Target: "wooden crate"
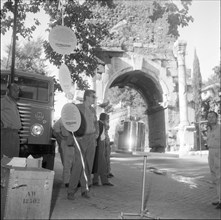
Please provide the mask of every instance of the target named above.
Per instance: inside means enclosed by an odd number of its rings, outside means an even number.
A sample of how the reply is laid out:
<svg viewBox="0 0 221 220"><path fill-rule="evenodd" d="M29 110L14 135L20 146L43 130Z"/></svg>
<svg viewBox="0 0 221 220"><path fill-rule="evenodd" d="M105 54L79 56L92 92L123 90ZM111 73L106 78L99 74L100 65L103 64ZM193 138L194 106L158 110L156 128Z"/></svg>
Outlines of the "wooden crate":
<svg viewBox="0 0 221 220"><path fill-rule="evenodd" d="M41 168L21 167L14 167L5 165L1 165L1 219L49 219L51 202L53 184L54 176L54 171L49 170Z"/></svg>

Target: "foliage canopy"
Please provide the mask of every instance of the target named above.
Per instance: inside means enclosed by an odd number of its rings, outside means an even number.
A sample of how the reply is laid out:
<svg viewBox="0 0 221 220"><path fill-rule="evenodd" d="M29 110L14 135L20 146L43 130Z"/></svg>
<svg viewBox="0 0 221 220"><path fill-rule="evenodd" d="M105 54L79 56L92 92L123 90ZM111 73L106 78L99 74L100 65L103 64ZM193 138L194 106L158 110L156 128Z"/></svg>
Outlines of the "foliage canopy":
<svg viewBox="0 0 221 220"><path fill-rule="evenodd" d="M94 76L99 63L96 54L99 48L105 46L109 47L114 46L120 47L127 51L130 44L137 42L154 45L158 49L168 49L174 41L179 37L178 26L185 26L194 19L188 13L192 1L181 0L182 7L179 9L176 4L169 0L162 1L158 0L144 1L136 1L86 0L82 5L77 1L61 1L67 3L63 11L64 25L70 28L75 32L78 42L78 46L72 54L65 56L64 60L70 71L72 79L77 82L78 86L82 89L88 86L82 75ZM23 37L30 40L33 32L40 23L36 18L32 27L25 27L25 20L28 13L38 13L42 8L50 17L50 22L48 31L57 25L62 25L62 11L58 10L60 1L55 0L32 0L28 1L24 0L17 0L18 6L17 32ZM7 0L1 10L1 33L4 34L13 26L13 18L14 0ZM58 67L62 64L62 55L58 54L52 50L47 40L43 42L46 58L54 65Z"/></svg>
<svg viewBox="0 0 221 220"><path fill-rule="evenodd" d="M47 75L46 67L45 63L46 59L42 57L43 47L42 49L43 40L40 38L36 39L38 40L33 40L25 42L23 46L21 43L17 42L16 46L15 55L15 68L18 69L25 71L28 71L43 75ZM11 64L11 45L7 45L7 49L6 52L8 56L7 58L4 56L1 64L3 65L1 67L8 70Z"/></svg>

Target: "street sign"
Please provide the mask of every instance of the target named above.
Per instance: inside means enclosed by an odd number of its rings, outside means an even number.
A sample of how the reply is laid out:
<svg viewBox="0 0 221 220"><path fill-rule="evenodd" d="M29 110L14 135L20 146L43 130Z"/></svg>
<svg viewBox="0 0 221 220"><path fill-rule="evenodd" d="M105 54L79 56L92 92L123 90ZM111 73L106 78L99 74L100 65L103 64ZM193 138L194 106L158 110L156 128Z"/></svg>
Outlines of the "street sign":
<svg viewBox="0 0 221 220"><path fill-rule="evenodd" d="M72 80L70 74L70 72L66 64L63 63L60 67L59 72L59 79L62 90L66 93L67 93L71 90L72 86Z"/></svg>
<svg viewBox="0 0 221 220"><path fill-rule="evenodd" d="M68 55L73 52L76 47L77 43L77 39L75 33L69 28L65 26L60 26L60 25L55 27L50 31L49 36L49 41L50 45L54 51L60 54L64 55Z"/></svg>
<svg viewBox="0 0 221 220"><path fill-rule="evenodd" d="M77 131L79 128L81 124L81 117L80 112L76 105L72 103L68 103L64 105L61 111L61 116L62 122L64 126L68 131L73 132Z"/></svg>

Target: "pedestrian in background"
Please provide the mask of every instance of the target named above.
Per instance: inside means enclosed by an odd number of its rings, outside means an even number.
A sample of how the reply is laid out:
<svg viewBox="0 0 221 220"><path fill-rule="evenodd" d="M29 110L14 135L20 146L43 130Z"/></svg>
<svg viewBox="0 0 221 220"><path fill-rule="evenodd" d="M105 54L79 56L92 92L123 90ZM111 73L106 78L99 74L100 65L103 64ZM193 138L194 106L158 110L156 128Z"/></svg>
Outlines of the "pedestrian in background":
<svg viewBox="0 0 221 220"><path fill-rule="evenodd" d="M18 133L22 126L20 117L16 102L19 98L19 95L20 89L18 85L14 83L8 85L7 92L5 96L1 98L1 158L2 158L4 154L5 156L10 157L19 157L20 146L20 142L19 135Z"/></svg>
<svg viewBox="0 0 221 220"><path fill-rule="evenodd" d="M98 123L99 125L99 135L97 139L97 158L96 156L94 157L98 159L94 161L94 170L93 185L98 186L99 184L99 178L100 176L101 183L102 185L109 186L113 186L113 184L109 182L108 178L107 165L107 161L105 156L106 150L106 143L105 128L107 127L109 119L109 116L105 113L101 113L99 119Z"/></svg>
<svg viewBox="0 0 221 220"><path fill-rule="evenodd" d="M63 180L65 187L69 187L69 183L72 167L74 166L75 152L75 146L73 137L72 133L65 128L62 122L61 118L58 118L60 119L56 121L53 127L53 133L57 140L58 140L58 144L60 141L60 153L61 159L63 166Z"/></svg>
<svg viewBox="0 0 221 220"><path fill-rule="evenodd" d="M56 121L55 122L53 126L53 129L52 130L53 136L56 140L58 148L58 151L60 155L62 165L64 165L63 152L62 153L61 142L62 138L60 132L61 128L60 127L60 119L59 119Z"/></svg>
<svg viewBox="0 0 221 220"><path fill-rule="evenodd" d="M123 119L119 120L119 121L115 128L114 143L116 148L119 148L122 143L122 138L123 134L122 136L124 129L124 120Z"/></svg>
<svg viewBox="0 0 221 220"><path fill-rule="evenodd" d="M207 141L207 145L209 149L208 161L213 183L216 185L216 189L217 193L218 201L215 201L211 204L216 205L216 209L220 209L221 207L221 191L220 187L221 187L220 183L221 179L221 172L220 168L221 164L221 157L220 153L221 149L220 128L220 124L218 124L218 115L215 111L210 111L208 114L207 118L208 122Z"/></svg>
<svg viewBox="0 0 221 220"><path fill-rule="evenodd" d="M78 109L80 110L81 116L85 124L84 132L81 137L77 137L77 140L81 149L82 154L84 159L85 167L85 171L87 176L89 188L92 184L91 175L94 158L95 154L96 144L96 140L98 136L98 132L99 132L97 119L95 110L92 106L95 102L96 98L96 94L94 90L85 90L83 99L83 103L77 105ZM75 159L75 164L72 170L71 177L69 184L68 193L68 199L73 200L78 187L79 181L81 186L81 193L82 197L86 198L90 198L88 191L86 187L86 181L84 176L81 158L79 150L76 150Z"/></svg>
<svg viewBox="0 0 221 220"><path fill-rule="evenodd" d="M115 176L111 173L111 161L110 163L111 149L110 138L108 132L110 128L109 117L109 115L107 115L107 120L105 122L105 157L107 165L107 177L110 178Z"/></svg>

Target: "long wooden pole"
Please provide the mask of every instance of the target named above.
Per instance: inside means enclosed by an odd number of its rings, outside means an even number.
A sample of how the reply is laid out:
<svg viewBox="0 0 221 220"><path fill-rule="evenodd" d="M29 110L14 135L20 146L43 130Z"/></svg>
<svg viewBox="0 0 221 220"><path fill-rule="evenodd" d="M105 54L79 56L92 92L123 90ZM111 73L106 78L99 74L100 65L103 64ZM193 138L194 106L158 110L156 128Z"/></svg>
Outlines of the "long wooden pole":
<svg viewBox="0 0 221 220"><path fill-rule="evenodd" d="M12 52L12 56L11 71L11 78L10 82L13 83L14 81L15 64L15 55L16 39L16 33L17 29L16 31L17 24L16 26L17 12L17 8L18 0L15 0L14 9L14 14L13 29L13 39Z"/></svg>

